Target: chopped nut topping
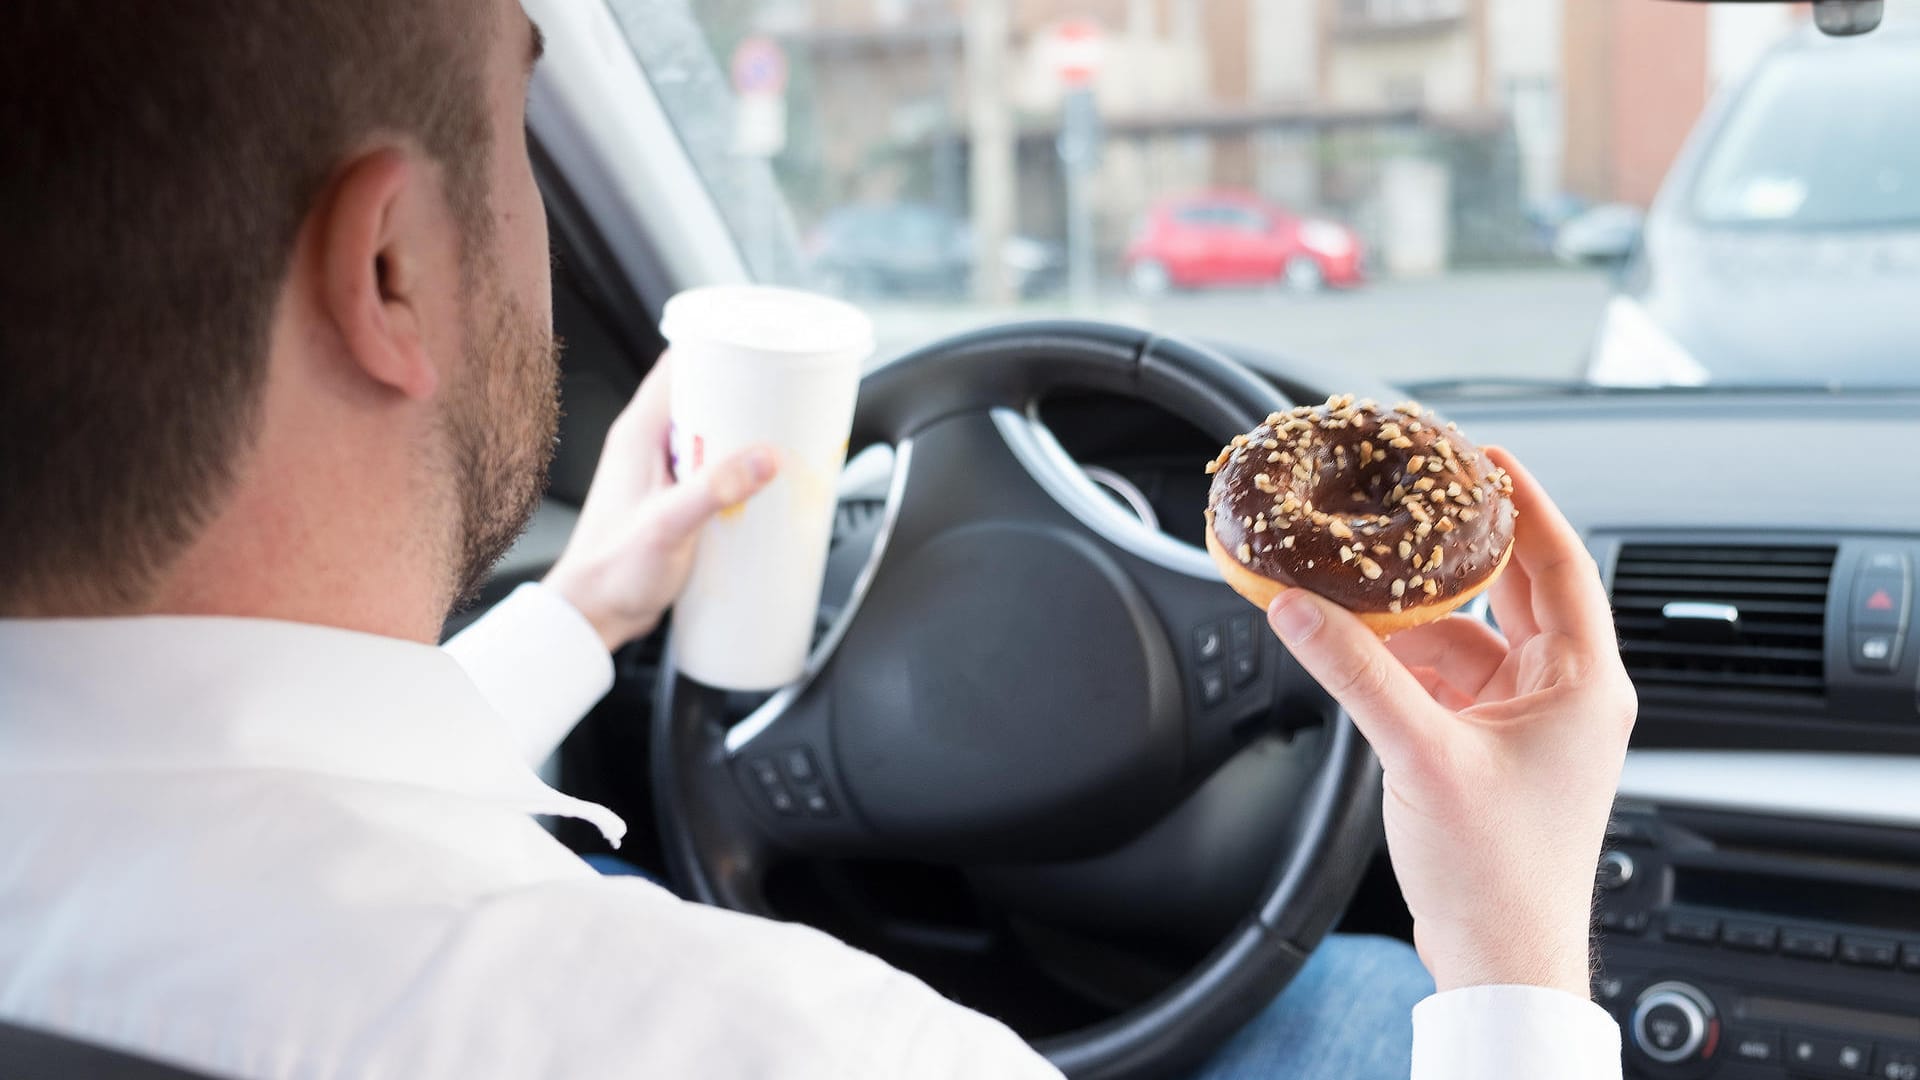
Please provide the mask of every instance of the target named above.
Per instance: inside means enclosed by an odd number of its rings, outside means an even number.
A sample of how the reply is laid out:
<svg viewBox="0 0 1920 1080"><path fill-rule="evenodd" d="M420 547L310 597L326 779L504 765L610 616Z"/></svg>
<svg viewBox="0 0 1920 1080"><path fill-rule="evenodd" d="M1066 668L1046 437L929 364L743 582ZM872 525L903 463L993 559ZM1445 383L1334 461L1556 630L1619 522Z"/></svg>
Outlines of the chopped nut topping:
<svg viewBox="0 0 1920 1080"><path fill-rule="evenodd" d="M1217 458L1207 462L1205 466L1205 473L1209 475L1215 474L1219 469L1221 465L1221 461Z"/></svg>
<svg viewBox="0 0 1920 1080"><path fill-rule="evenodd" d="M1342 545L1339 550L1340 558L1343 563L1350 562L1355 558L1355 554L1353 550L1350 546Z"/></svg>
<svg viewBox="0 0 1920 1080"><path fill-rule="evenodd" d="M1432 580L1427 580L1422 587L1427 596L1432 597L1437 595L1438 589L1438 583Z"/></svg>
<svg viewBox="0 0 1920 1080"><path fill-rule="evenodd" d="M1443 562L1444 554L1443 548L1439 545L1433 547L1427 566L1427 570L1431 571L1439 568Z"/></svg>
<svg viewBox="0 0 1920 1080"><path fill-rule="evenodd" d="M1396 598L1403 596L1407 587L1407 582L1403 579L1397 579L1392 583L1391 590L1391 595Z"/></svg>
<svg viewBox="0 0 1920 1080"><path fill-rule="evenodd" d="M1251 548L1247 543L1243 543L1238 546L1237 553L1239 560L1244 563L1250 562L1251 556Z"/></svg>
<svg viewBox="0 0 1920 1080"><path fill-rule="evenodd" d="M1391 554L1391 550L1386 544L1376 544L1371 547L1373 554L1383 557Z"/></svg>
<svg viewBox="0 0 1920 1080"><path fill-rule="evenodd" d="M1414 445L1411 439L1401 436L1391 440L1390 445L1397 449L1409 449Z"/></svg>
<svg viewBox="0 0 1920 1080"><path fill-rule="evenodd" d="M1269 450L1274 450L1278 448L1279 444L1277 440L1272 438L1266 438L1262 445Z"/></svg>
<svg viewBox="0 0 1920 1080"><path fill-rule="evenodd" d="M1428 458L1424 455L1415 454L1408 459L1407 468L1410 473L1420 471Z"/></svg>
<svg viewBox="0 0 1920 1080"><path fill-rule="evenodd" d="M1391 600L1388 606L1391 613L1397 614L1402 612L1403 608L1402 601L1398 600Z"/></svg>
<svg viewBox="0 0 1920 1080"><path fill-rule="evenodd" d="M1277 451L1268 453L1266 460L1269 463L1276 463L1282 461L1282 454Z"/></svg>
<svg viewBox="0 0 1920 1080"><path fill-rule="evenodd" d="M1450 533L1455 530L1456 526L1452 520L1447 518L1441 518L1437 525L1438 530L1443 533Z"/></svg>
<svg viewBox="0 0 1920 1080"><path fill-rule="evenodd" d="M1353 538L1353 532L1346 522L1339 518L1331 518L1327 524L1328 530L1335 536L1342 539L1349 539Z"/></svg>
<svg viewBox="0 0 1920 1080"><path fill-rule="evenodd" d="M1478 512L1470 507L1459 511L1459 516L1462 521L1470 521L1475 520L1478 516Z"/></svg>
<svg viewBox="0 0 1920 1080"><path fill-rule="evenodd" d="M1415 490L1424 493L1433 490L1437 482L1431 477L1422 477L1416 481L1414 486Z"/></svg>
<svg viewBox="0 0 1920 1080"><path fill-rule="evenodd" d="M1254 522L1253 529L1254 533L1263 533L1267 531L1267 523L1263 516Z"/></svg>
<svg viewBox="0 0 1920 1080"><path fill-rule="evenodd" d="M1290 533L1282 539L1281 546L1289 549L1294 547L1296 537Z"/></svg>
<svg viewBox="0 0 1920 1080"><path fill-rule="evenodd" d="M1410 541L1404 539L1399 542L1397 550L1398 555L1403 559L1410 558L1412 553L1412 546Z"/></svg>
<svg viewBox="0 0 1920 1080"><path fill-rule="evenodd" d="M1262 492L1272 494L1278 490L1272 478L1267 473L1255 473L1253 482L1256 488Z"/></svg>
<svg viewBox="0 0 1920 1080"><path fill-rule="evenodd" d="M1358 565L1365 577L1371 580L1378 580L1383 574L1383 570L1375 561L1365 556L1359 556Z"/></svg>

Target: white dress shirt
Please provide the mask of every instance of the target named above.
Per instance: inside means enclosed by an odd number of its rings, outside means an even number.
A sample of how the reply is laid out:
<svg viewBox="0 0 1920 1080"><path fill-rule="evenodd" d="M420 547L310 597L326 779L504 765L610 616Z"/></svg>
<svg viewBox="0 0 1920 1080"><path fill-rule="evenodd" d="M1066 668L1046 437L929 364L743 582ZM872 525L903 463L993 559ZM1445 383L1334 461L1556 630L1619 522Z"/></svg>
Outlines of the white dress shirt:
<svg viewBox="0 0 1920 1080"><path fill-rule="evenodd" d="M0 1018L225 1076L256 1078L783 1078L1058 1077L1002 1024L949 1003L917 980L815 931L690 904L639 878L602 878L541 828L533 814L581 817L617 842L624 826L611 812L548 788L531 769L611 684L612 666L587 623L554 593L526 586L444 649L332 629L241 618L0 621ZM1433 996L1415 1011L1416 1080L1619 1077L1617 1033L1604 1011L1566 995L1529 988L1483 988Z"/></svg>

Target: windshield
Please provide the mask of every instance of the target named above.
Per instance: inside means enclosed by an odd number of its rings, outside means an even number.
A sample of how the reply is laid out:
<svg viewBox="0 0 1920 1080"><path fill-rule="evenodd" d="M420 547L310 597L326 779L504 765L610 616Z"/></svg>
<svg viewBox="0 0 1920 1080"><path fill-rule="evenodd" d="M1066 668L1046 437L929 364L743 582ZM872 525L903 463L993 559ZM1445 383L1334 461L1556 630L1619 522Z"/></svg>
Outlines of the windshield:
<svg viewBox="0 0 1920 1080"><path fill-rule="evenodd" d="M1920 290L1920 255L1910 249L1768 255L1765 265L1791 269L1722 297L1719 273L1659 222L1657 205L1691 203L1690 226L1755 221L1816 227L1914 221L1920 186L1920 59L1907 47L1783 47L1811 34L1804 5L1469 0L699 0L607 0L756 278L842 295L875 316L882 358L962 329L1013 318L1085 315L1274 352L1445 392L1595 385L1912 385L1920 305L1880 297ZM1800 295L1810 277L1871 266L1880 278L1841 297ZM1690 200L1656 200L1691 136L1702 143ZM1694 134L1713 97L1752 81L1733 122ZM1779 333L1738 312L1773 311L1794 324Z"/></svg>
<svg viewBox="0 0 1920 1080"><path fill-rule="evenodd" d="M1774 223L1799 229L1883 225L1920 225L1920 52L1883 48L1852 53L1846 63L1835 63L1823 48L1784 55L1759 72L1703 169L1695 197L1696 212L1708 222L1732 224Z"/></svg>

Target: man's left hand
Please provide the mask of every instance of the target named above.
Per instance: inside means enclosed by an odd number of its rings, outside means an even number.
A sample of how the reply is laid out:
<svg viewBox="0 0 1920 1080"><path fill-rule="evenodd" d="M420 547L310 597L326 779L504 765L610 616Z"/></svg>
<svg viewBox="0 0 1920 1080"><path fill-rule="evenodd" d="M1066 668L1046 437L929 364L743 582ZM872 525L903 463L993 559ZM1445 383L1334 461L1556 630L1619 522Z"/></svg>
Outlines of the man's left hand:
<svg viewBox="0 0 1920 1080"><path fill-rule="evenodd" d="M770 481L777 470L777 455L769 446L749 447L675 483L668 454L670 357L662 356L608 432L590 490L567 547L544 581L561 594L587 618L611 651L651 631L681 591L691 570L698 532L715 514L754 495Z"/></svg>

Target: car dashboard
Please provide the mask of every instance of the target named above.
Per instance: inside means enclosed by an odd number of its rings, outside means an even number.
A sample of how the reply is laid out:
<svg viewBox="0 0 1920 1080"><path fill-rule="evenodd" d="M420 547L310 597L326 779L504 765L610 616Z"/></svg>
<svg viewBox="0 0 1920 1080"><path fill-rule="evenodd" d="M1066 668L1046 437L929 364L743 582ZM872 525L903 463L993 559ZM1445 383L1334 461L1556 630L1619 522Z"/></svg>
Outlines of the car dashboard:
<svg viewBox="0 0 1920 1080"><path fill-rule="evenodd" d="M1624 659L1640 696L1640 713L1599 878L1597 999L1621 1021L1626 1075L1653 1079L1860 1076L1920 1080L1920 639L1913 614L1920 557L1920 471L1914 418L1920 394L1692 390L1681 392L1429 398L1478 442L1506 446L1535 473L1587 540L1610 590ZM1121 402L1052 405L1042 415L1075 459L1130 486L1175 537L1195 542L1207 482L1200 467L1216 449L1199 433Z"/></svg>

